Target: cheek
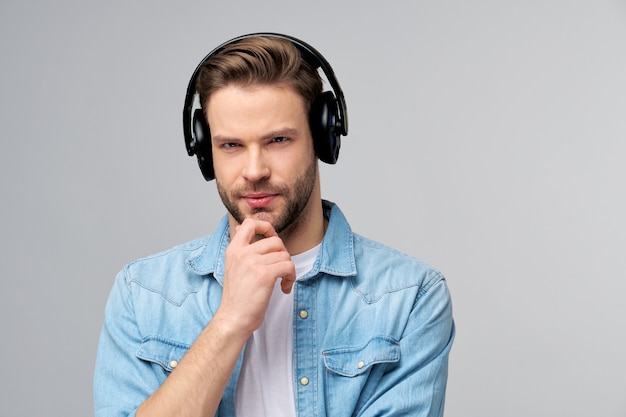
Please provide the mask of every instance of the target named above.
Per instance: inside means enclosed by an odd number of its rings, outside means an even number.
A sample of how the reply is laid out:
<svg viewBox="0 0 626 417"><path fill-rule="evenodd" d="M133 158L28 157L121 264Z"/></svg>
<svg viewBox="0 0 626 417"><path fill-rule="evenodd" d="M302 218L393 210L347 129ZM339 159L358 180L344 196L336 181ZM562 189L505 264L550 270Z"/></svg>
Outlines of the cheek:
<svg viewBox="0 0 626 417"><path fill-rule="evenodd" d="M236 158L227 158L216 156L215 151L213 154L213 165L216 178L219 178L221 184L227 184L232 182L237 173L237 162Z"/></svg>
<svg viewBox="0 0 626 417"><path fill-rule="evenodd" d="M215 182L218 189L221 193L226 192L232 187L233 181L232 174L229 174L228 170L225 170L218 165L214 165Z"/></svg>
<svg viewBox="0 0 626 417"><path fill-rule="evenodd" d="M311 165L316 162L317 158L313 152L301 152L291 155L281 155L274 159L273 164L272 176L281 178L288 182L293 182L304 175L309 170Z"/></svg>

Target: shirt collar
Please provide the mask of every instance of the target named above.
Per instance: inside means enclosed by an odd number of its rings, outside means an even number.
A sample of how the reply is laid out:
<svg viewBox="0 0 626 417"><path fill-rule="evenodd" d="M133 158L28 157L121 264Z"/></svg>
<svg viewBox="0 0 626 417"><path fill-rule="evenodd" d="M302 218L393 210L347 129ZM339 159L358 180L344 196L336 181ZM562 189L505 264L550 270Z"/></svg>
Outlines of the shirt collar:
<svg viewBox="0 0 626 417"><path fill-rule="evenodd" d="M353 237L351 229L345 217L337 205L331 202L322 200L324 215L329 221L327 230L321 245L320 252L310 272L301 278L301 282L313 278L321 272L336 276L351 276L356 275L356 268L354 254ZM208 236L205 245L201 246L187 258L187 264L196 274L203 275L213 274L217 281L223 284L224 268L224 253L230 241L228 218L226 214L220 222L214 233Z"/></svg>

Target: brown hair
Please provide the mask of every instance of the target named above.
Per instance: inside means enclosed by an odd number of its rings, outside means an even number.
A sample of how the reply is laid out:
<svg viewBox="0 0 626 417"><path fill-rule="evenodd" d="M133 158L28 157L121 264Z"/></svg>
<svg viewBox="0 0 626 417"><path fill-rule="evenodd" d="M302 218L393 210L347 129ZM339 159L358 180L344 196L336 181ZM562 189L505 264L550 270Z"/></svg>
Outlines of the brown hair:
<svg viewBox="0 0 626 417"><path fill-rule="evenodd" d="M322 81L318 71L303 59L297 47L287 39L258 36L249 37L228 45L208 59L201 68L197 79L196 88L200 96L200 103L206 113L207 101L212 93L217 90L233 84L244 86L254 84L271 84L285 82L294 88L304 99L308 110L315 99L322 91Z"/></svg>

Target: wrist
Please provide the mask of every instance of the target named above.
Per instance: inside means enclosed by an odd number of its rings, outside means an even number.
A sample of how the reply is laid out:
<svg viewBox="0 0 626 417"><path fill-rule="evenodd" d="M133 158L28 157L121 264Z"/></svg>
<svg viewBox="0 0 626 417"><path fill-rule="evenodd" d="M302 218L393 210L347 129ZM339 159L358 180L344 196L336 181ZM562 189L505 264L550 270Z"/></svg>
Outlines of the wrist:
<svg viewBox="0 0 626 417"><path fill-rule="evenodd" d="M215 315L207 327L207 329L211 327L211 332L215 335L235 346L239 345L243 346L251 335L254 329L243 326L242 325L241 321L229 314L218 309Z"/></svg>

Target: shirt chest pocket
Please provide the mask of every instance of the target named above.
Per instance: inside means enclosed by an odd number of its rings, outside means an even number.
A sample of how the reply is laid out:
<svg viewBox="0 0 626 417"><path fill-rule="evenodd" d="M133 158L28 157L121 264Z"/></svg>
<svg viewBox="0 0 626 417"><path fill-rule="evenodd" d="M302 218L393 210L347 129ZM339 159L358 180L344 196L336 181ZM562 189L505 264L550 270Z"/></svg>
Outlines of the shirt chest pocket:
<svg viewBox="0 0 626 417"><path fill-rule="evenodd" d="M158 337L146 337L143 341L136 355L140 359L148 362L162 369L165 375L169 375L178 364L189 349L190 345Z"/></svg>
<svg viewBox="0 0 626 417"><path fill-rule="evenodd" d="M347 347L327 350L323 352L324 363L327 370L334 373L342 376L351 377L367 372L374 365L380 363L391 363L398 362L400 358L400 346L396 341L390 338L381 336L371 339L365 346L357 347Z"/></svg>
<svg viewBox="0 0 626 417"><path fill-rule="evenodd" d="M322 353L324 364L326 370L324 387L327 400L326 406L334 413L345 408L349 415L361 405L364 399L368 397L368 393L377 386L382 376L400 361L400 346L398 342L385 336L379 336L371 339L364 346L338 348L326 350Z"/></svg>

